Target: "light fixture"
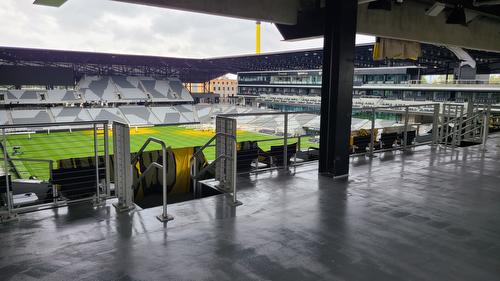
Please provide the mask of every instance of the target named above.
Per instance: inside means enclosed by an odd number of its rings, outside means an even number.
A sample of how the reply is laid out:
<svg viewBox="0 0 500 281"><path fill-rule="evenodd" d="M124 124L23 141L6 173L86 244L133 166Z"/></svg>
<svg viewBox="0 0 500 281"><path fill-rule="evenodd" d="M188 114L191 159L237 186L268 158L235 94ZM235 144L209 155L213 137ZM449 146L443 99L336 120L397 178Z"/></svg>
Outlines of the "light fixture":
<svg viewBox="0 0 500 281"><path fill-rule="evenodd" d="M434 16L432 17L439 15L445 8L446 7L444 3L439 2L435 2L431 7L431 8L428 9L425 14L429 16Z"/></svg>
<svg viewBox="0 0 500 281"><path fill-rule="evenodd" d="M467 25L466 16L465 11L462 5L457 5L456 7L452 9L447 18L446 23L449 24L456 24Z"/></svg>
<svg viewBox="0 0 500 281"><path fill-rule="evenodd" d="M379 0L371 2L370 3L369 1L367 9L378 10L385 10L390 11L392 8L392 1L390 0Z"/></svg>
<svg viewBox="0 0 500 281"><path fill-rule="evenodd" d="M59 7L64 4L67 0L35 0L33 3L33 4L38 5L48 6L55 7Z"/></svg>

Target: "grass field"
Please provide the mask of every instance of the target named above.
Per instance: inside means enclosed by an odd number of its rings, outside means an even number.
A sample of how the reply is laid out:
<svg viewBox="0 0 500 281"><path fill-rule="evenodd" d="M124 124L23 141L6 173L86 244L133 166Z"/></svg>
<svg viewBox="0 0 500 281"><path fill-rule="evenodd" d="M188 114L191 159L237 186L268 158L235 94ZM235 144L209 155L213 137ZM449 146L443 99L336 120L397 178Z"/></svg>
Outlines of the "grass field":
<svg viewBox="0 0 500 281"><path fill-rule="evenodd" d="M72 131L71 133L67 131L61 132L52 132L48 135L45 131L34 134L30 137L26 134L7 135L7 152L12 159L26 158L44 160L58 160L72 158L86 157L94 155L93 144L93 131L89 130ZM137 152L148 137L155 137L161 139L166 142L169 147L176 148L202 146L215 134L210 131L203 131L176 126L157 126L159 127L131 128L130 132L131 146L131 152ZM23 178L29 178L29 176L35 176L41 179L49 179L49 174L48 163L27 161L12 161ZM259 133L244 131L237 131L237 138L238 142L251 140L259 140L259 147L264 150L269 150L270 146L283 144L283 140L271 140L279 137ZM98 132L98 148L100 156L104 154L103 131ZM210 160L214 158L215 149L210 147L205 150L206 157ZM312 146L317 147L317 143L311 143L305 137L301 141L303 147L308 147ZM159 145L152 143L147 150L157 150L162 148ZM14 156L13 149L14 146L19 146L21 154ZM110 146L109 150L112 154L112 134L110 131ZM296 139L290 139L289 143L296 142Z"/></svg>

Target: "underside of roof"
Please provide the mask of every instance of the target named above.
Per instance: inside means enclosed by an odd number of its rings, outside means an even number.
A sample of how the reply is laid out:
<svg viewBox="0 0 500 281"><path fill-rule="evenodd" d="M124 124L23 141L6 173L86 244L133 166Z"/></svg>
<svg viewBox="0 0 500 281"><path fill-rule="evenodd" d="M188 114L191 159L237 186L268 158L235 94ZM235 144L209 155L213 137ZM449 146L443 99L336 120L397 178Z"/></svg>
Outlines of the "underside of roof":
<svg viewBox="0 0 500 281"><path fill-rule="evenodd" d="M12 72L14 67L22 69L26 72L42 72L49 73L48 69L62 69L69 70L77 78L83 75L121 75L169 77L178 77L184 82L204 82L228 73L234 73L246 71L318 69L322 67L323 53L322 49L313 49L263 54L259 55L246 55L205 59L131 55L52 50L0 47L0 70L7 67ZM372 59L373 44L365 44L356 46L355 61L355 66L359 68L370 67L418 65L424 67L422 74L431 74L451 72L460 62L454 54L445 47L426 44L422 44L422 55L417 61L407 60L387 60L376 61ZM476 62L478 73L500 73L500 53L467 50Z"/></svg>
<svg viewBox="0 0 500 281"><path fill-rule="evenodd" d="M452 45L472 49L500 52L500 0L442 0L438 2L430 0L358 0L357 32L363 34L442 45ZM277 23L278 28L286 40L294 40L322 36L324 29L324 19L327 15L324 9L325 0L276 0L272 1L260 0L190 0L114 0L116 1L147 5L241 18ZM462 22L452 24L449 19L457 13L465 15ZM432 7L437 3L442 7L436 10Z"/></svg>

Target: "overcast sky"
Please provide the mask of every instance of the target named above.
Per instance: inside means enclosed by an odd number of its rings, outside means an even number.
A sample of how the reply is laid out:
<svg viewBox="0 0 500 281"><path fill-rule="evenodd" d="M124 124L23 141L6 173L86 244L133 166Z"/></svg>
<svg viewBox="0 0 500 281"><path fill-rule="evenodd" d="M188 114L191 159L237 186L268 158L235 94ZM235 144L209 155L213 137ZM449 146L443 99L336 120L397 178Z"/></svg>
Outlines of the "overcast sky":
<svg viewBox="0 0 500 281"><path fill-rule="evenodd" d="M255 22L251 21L129 4L105 0L69 0L61 8L55 8L33 5L33 0L0 0L0 46L8 46L90 51L117 53L204 58L209 57L255 53ZM295 42L285 42L273 24L263 22L261 50L265 52L309 48L322 46L322 39L317 39ZM357 43L373 42L373 37L365 36L357 36Z"/></svg>

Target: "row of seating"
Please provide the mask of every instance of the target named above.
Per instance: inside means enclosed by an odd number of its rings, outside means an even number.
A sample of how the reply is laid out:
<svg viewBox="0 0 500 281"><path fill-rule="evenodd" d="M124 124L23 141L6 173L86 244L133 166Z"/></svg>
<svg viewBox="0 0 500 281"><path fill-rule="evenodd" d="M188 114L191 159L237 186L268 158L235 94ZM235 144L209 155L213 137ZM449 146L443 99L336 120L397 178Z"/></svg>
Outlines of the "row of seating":
<svg viewBox="0 0 500 281"><path fill-rule="evenodd" d="M60 107L56 107L44 109L24 109L8 110L6 109L0 110L0 125L13 124L31 124L84 121L105 120L122 122L132 125L146 125L169 124L194 123L199 121L191 104L186 105L166 106L155 107L134 105L130 106L111 107L101 108Z"/></svg>
<svg viewBox="0 0 500 281"><path fill-rule="evenodd" d="M391 132L389 133L382 133L379 139L374 141L374 150L388 149L392 148L396 145L404 145L404 133ZM351 153L355 154L360 153L366 153L371 143L371 135L360 135L352 137ZM412 130L407 132L406 145L412 145L416 137L416 131Z"/></svg>
<svg viewBox="0 0 500 281"><path fill-rule="evenodd" d="M15 109L10 110L4 109L0 109L0 125L13 124L68 122L103 120L117 121L135 125L179 124L192 123L197 123L210 124L213 117L218 114L251 113L267 112L270 111L252 107L241 107L233 105L226 105L218 104L214 105L202 104L193 105L189 104L182 104L173 106L155 106L127 105L116 107L54 107L43 109ZM251 119L257 121L268 117L264 117ZM283 118L276 117L281 123ZM271 126L277 125L275 124L268 124ZM238 120L243 124L243 120Z"/></svg>
<svg viewBox="0 0 500 281"><path fill-rule="evenodd" d="M257 168L266 168L283 165L285 157L284 149L284 145L273 146L267 151L262 150L256 142L248 141L242 143L240 148L237 152L237 168L238 172L245 172ZM312 146L306 150L299 150L297 143L287 144L287 153L286 157L287 165L291 163L292 158L309 161L319 159L318 149ZM375 141L375 150L390 149L397 145L404 145L404 133L391 132L389 133L382 133L379 139ZM351 149L351 154L366 153L372 140L369 134L364 136L355 136L352 138L353 142ZM407 131L406 144L411 146L414 142L416 137L416 131Z"/></svg>
<svg viewBox="0 0 500 281"><path fill-rule="evenodd" d="M38 89L13 90L9 89L0 90L0 104L65 104L88 103L102 102L109 103L124 103L145 101L158 102L194 102L189 92L178 78L158 79L147 77L121 76L83 76L74 89L56 89L52 90Z"/></svg>

